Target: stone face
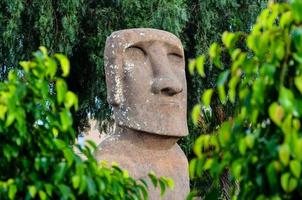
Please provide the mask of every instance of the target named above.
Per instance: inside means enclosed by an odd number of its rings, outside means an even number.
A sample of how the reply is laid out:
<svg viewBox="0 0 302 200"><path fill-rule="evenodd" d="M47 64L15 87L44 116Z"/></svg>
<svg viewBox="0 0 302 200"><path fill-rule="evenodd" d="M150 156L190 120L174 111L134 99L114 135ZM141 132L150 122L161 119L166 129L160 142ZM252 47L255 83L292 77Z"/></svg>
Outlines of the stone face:
<svg viewBox="0 0 302 200"><path fill-rule="evenodd" d="M187 91L186 87L184 53L180 40L174 35L168 32L154 29L128 29L112 33L107 39L104 53L108 100L113 109L116 123L116 128L115 132L100 144L95 154L97 160L106 160L110 162L118 162L122 168L127 169L133 178L147 178L149 171L154 171L157 176L165 176L170 177L174 180L175 186L174 191L168 191L163 199L184 200L189 191L188 163L184 154L176 142L179 138L188 134L186 115L186 99ZM159 193L159 189L153 189L150 185L149 196L151 200L160 199Z"/></svg>
<svg viewBox="0 0 302 200"><path fill-rule="evenodd" d="M186 99L187 91L185 75L185 65L183 48L179 39L174 35L164 31L152 29L129 29L112 33L106 42L105 53L104 52L106 77L108 96L108 102L113 106L116 122L118 125L154 134L176 136L186 136L188 133L186 117Z"/></svg>

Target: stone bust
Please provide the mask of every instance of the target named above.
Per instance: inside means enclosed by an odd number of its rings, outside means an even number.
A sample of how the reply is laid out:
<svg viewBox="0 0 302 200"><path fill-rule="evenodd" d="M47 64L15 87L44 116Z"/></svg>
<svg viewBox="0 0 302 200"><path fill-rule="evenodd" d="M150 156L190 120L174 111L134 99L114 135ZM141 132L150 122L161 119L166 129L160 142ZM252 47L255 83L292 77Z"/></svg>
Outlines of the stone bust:
<svg viewBox="0 0 302 200"><path fill-rule="evenodd" d="M163 199L184 200L189 191L188 163L184 154L176 142L179 138L188 135L186 116L187 90L186 86L184 52L181 42L175 35L168 32L154 29L138 28L140 29L130 29L113 32L107 39L104 54L108 101L113 109L116 125L116 131L99 145L95 155L98 160L105 160L118 162L120 166L128 170L131 176L135 178L145 178L150 171L154 171L159 176L165 176L170 177L174 180L175 188L173 192L168 192ZM159 194L158 190L149 189L149 199L159 199Z"/></svg>

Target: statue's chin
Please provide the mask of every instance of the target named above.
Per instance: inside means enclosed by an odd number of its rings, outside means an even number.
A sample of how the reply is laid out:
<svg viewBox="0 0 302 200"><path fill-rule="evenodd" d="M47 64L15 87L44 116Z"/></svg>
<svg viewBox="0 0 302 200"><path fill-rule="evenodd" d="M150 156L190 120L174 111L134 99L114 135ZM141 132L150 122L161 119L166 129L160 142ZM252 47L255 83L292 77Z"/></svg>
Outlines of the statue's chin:
<svg viewBox="0 0 302 200"><path fill-rule="evenodd" d="M180 116L177 120L177 118L170 118L160 119L155 117L151 120L150 117L147 119L143 117L138 115L136 116L130 116L124 117L120 115L116 115L116 121L117 125L121 127L125 127L130 129L149 133L150 134L178 137L183 137L188 135L188 131L186 119L182 119Z"/></svg>

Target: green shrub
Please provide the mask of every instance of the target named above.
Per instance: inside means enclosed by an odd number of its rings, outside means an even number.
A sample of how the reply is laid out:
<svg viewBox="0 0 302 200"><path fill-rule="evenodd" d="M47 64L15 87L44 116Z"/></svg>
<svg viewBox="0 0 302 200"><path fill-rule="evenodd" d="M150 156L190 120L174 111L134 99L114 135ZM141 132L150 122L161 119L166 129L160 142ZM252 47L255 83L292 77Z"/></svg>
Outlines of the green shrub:
<svg viewBox="0 0 302 200"><path fill-rule="evenodd" d="M34 60L19 62L23 69L9 72L8 79L0 84L0 199L126 199L147 199L147 186L145 180L136 181L130 177L127 172L114 165L110 167L103 163L98 163L91 154L95 146L94 142L89 142L89 146L74 145L76 134L73 128L73 120L70 110L78 108L78 100L76 95L68 89L64 79L69 74L69 60L61 54L56 54L52 57L48 56L46 49L41 46L40 51L34 52ZM170 179L164 178L158 179L151 173L150 178L154 184L159 184L163 193L167 186L172 184ZM74 146L87 158L83 160L73 151Z"/></svg>
<svg viewBox="0 0 302 200"><path fill-rule="evenodd" d="M201 106L211 106L211 98L214 93L218 94L221 103L231 102L235 107L234 117L220 125L214 134L203 134L195 141L194 150L197 157L190 161L190 174L193 178L200 175L207 170L217 182L226 169L230 169L231 175L230 179L239 181L239 192L233 194L234 199L302 199L302 191L301 167L302 161L302 131L301 127L302 105L302 0L292 0L291 3L276 4L272 3L260 14L249 35L239 32L233 33L225 32L222 37L222 47L216 43L212 44L209 50L209 57L211 64L225 71L219 76L215 88L206 90L202 96L202 104L196 106L192 114L193 121L197 123L199 118ZM195 61L190 66L190 71L197 69L201 76L205 76L203 66L203 58ZM222 66L221 55L229 60L229 66ZM245 42L247 51L237 47L241 40Z"/></svg>

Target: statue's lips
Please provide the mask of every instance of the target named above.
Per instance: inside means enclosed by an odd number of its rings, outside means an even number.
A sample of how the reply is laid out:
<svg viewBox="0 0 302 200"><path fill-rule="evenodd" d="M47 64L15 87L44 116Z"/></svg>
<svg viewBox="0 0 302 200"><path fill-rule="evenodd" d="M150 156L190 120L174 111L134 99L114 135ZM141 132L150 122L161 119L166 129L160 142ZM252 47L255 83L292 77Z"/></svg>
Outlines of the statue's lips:
<svg viewBox="0 0 302 200"><path fill-rule="evenodd" d="M175 101L161 101L163 102L154 103L160 106L167 106L180 107L180 103Z"/></svg>

